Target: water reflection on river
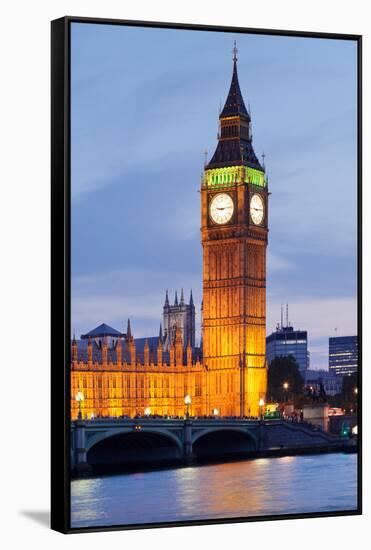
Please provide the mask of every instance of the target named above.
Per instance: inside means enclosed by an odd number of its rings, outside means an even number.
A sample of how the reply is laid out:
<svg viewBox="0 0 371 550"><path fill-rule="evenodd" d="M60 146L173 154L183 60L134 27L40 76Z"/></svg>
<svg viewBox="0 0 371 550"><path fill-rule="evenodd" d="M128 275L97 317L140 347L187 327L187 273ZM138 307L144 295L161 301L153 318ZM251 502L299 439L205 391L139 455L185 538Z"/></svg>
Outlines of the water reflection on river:
<svg viewBox="0 0 371 550"><path fill-rule="evenodd" d="M72 503L71 522L73 527L104 526L153 522L236 517L278 514L354 510L357 506L357 455L333 454L258 459L222 464L199 466L150 472L110 476L72 481Z"/></svg>

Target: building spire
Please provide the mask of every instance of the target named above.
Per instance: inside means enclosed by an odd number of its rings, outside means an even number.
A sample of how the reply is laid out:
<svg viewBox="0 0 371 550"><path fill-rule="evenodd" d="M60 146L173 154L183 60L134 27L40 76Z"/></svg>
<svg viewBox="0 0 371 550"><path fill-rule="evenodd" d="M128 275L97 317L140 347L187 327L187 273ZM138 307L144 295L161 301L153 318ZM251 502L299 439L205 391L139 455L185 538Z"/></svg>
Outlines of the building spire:
<svg viewBox="0 0 371 550"><path fill-rule="evenodd" d="M213 155L205 168L206 170L216 168L233 167L237 165L247 166L258 170L263 171L262 167L254 151L252 144L251 115L244 102L239 83L237 67L237 49L236 42L234 42L233 55L233 66L231 83L227 97L223 108L220 113L219 120L218 145Z"/></svg>
<svg viewBox="0 0 371 550"><path fill-rule="evenodd" d="M126 336L127 340L131 340L132 338L131 328L130 319L128 319L127 326Z"/></svg>
<svg viewBox="0 0 371 550"><path fill-rule="evenodd" d="M184 305L184 297L183 288L181 288L181 294L180 301L180 305Z"/></svg>
<svg viewBox="0 0 371 550"><path fill-rule="evenodd" d="M236 63L238 59L237 54L238 54L238 50L236 44L236 40L234 40L233 55L233 62Z"/></svg>
<svg viewBox="0 0 371 550"><path fill-rule="evenodd" d="M175 298L174 305L176 305L177 307L178 303L177 291L177 289L175 292Z"/></svg>
<svg viewBox="0 0 371 550"><path fill-rule="evenodd" d="M164 307L168 307L169 305L168 291L166 288L165 302Z"/></svg>
<svg viewBox="0 0 371 550"><path fill-rule="evenodd" d="M233 116L241 116L245 117L250 121L250 117L246 108L242 95L239 84L237 69L237 51L236 42L235 40L233 51L233 68L232 79L228 95L223 109L220 114L220 118L223 118Z"/></svg>
<svg viewBox="0 0 371 550"><path fill-rule="evenodd" d="M190 299L189 303L190 305L194 305L193 298L192 290L191 288L190 295Z"/></svg>
<svg viewBox="0 0 371 550"><path fill-rule="evenodd" d="M159 334L159 341L162 342L163 338L162 327L162 323L160 323Z"/></svg>

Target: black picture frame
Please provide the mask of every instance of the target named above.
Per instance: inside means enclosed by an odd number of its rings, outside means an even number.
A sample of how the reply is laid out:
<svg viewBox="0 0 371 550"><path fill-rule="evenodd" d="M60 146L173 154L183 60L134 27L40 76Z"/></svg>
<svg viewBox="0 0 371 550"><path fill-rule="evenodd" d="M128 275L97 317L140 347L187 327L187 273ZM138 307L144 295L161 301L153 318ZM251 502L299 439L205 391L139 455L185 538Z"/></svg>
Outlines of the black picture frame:
<svg viewBox="0 0 371 550"><path fill-rule="evenodd" d="M197 525L325 517L362 514L362 39L362 35L264 29L124 20L66 16L51 22L51 529L64 533L140 529ZM357 77L357 180L358 249L357 262L358 333L359 366L358 371L358 408L359 412L358 435L358 506L356 510L287 514L266 516L168 522L118 525L99 527L71 528L70 521L70 371L70 352L71 331L70 327L71 295L70 251L71 247L70 222L71 217L70 206L70 68L71 60L70 33L71 23L97 24L201 31L317 38L356 41L358 56Z"/></svg>

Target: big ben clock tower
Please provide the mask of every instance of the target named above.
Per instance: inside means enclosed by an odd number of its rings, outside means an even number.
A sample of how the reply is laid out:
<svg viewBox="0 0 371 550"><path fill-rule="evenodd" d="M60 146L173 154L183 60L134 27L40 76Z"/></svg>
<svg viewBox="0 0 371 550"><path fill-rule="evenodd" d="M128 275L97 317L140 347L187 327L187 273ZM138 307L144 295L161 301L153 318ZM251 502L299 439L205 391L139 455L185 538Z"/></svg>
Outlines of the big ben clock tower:
<svg viewBox="0 0 371 550"><path fill-rule="evenodd" d="M203 362L207 372L208 412L217 409L223 415L243 416L259 414L259 399L265 398L267 379L265 347L266 327L266 252L268 232L268 190L264 167L259 162L252 147L251 118L245 106L238 81L237 66L237 50L234 46L232 82L225 105L219 116L220 124L217 147L213 156L205 168L201 190L201 229L203 252Z"/></svg>

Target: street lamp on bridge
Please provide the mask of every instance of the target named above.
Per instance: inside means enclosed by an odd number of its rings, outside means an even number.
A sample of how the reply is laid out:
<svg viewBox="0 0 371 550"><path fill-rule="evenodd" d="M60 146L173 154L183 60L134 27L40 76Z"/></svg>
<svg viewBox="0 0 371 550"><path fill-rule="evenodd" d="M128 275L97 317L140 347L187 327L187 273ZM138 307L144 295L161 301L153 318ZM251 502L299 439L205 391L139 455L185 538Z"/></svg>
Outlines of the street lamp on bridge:
<svg viewBox="0 0 371 550"><path fill-rule="evenodd" d="M260 398L259 403L260 419L261 420L263 420L263 408L265 404L265 402L263 398Z"/></svg>
<svg viewBox="0 0 371 550"><path fill-rule="evenodd" d="M146 417L149 417L151 414L151 410L148 406L146 409L145 407L144 413Z"/></svg>
<svg viewBox="0 0 371 550"><path fill-rule="evenodd" d="M289 401L288 400L288 392L289 384L288 382L284 382L283 384L283 388L285 393L285 402Z"/></svg>
<svg viewBox="0 0 371 550"><path fill-rule="evenodd" d="M216 419L219 415L219 409L215 408L213 410L213 414Z"/></svg>
<svg viewBox="0 0 371 550"><path fill-rule="evenodd" d="M84 401L84 393L79 390L76 395L75 398L78 403L78 418L79 420L82 419L82 413L81 409L82 401Z"/></svg>
<svg viewBox="0 0 371 550"><path fill-rule="evenodd" d="M186 407L186 417L188 420L189 416L189 408L192 401L191 398L191 396L187 394L184 399L184 400Z"/></svg>

